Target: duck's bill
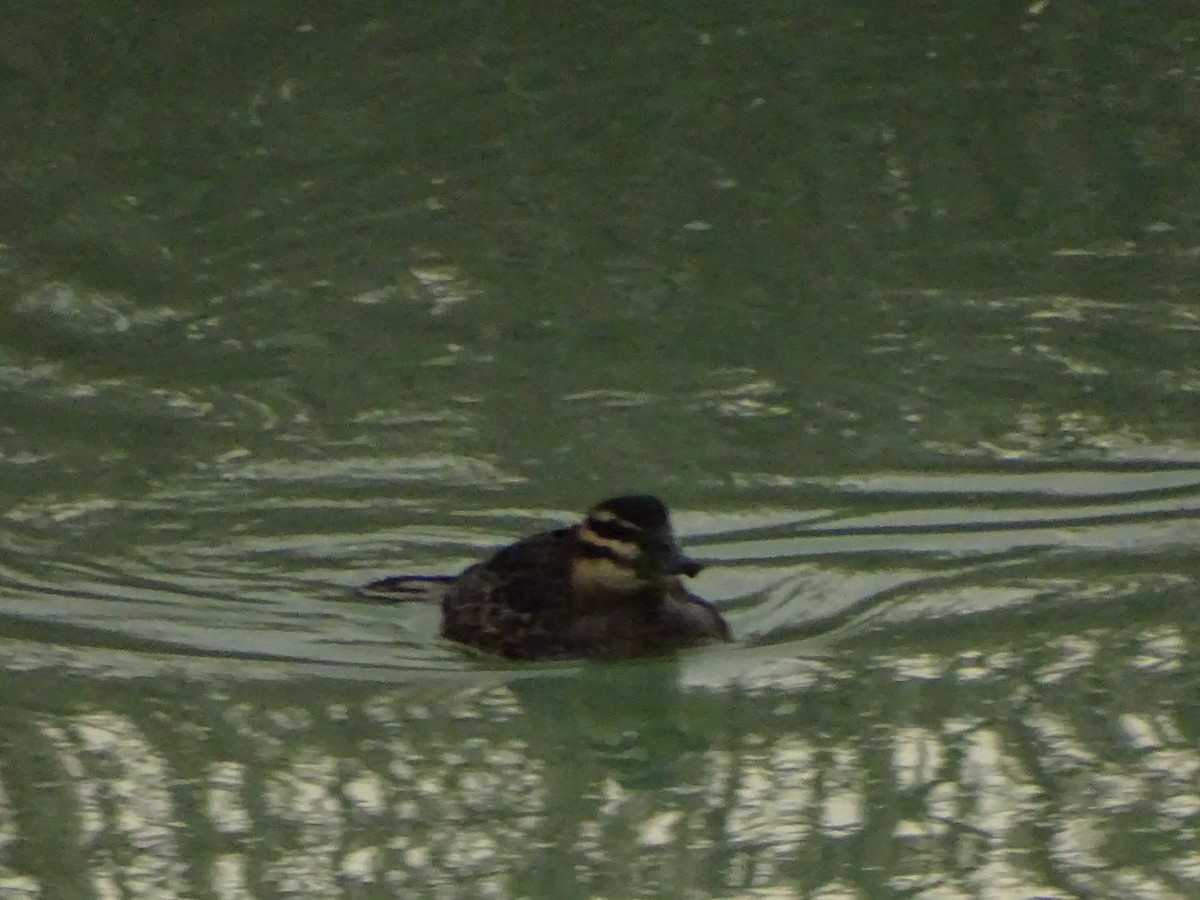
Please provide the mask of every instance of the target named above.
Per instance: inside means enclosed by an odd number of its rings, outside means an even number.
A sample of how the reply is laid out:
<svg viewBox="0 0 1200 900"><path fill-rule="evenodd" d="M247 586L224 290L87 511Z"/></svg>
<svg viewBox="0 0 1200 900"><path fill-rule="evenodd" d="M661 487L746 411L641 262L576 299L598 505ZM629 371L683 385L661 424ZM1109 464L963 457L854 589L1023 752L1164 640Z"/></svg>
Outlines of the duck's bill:
<svg viewBox="0 0 1200 900"><path fill-rule="evenodd" d="M676 550L664 555L659 561L663 572L672 575L683 575L689 577L693 577L703 570L704 565L696 560L685 555Z"/></svg>

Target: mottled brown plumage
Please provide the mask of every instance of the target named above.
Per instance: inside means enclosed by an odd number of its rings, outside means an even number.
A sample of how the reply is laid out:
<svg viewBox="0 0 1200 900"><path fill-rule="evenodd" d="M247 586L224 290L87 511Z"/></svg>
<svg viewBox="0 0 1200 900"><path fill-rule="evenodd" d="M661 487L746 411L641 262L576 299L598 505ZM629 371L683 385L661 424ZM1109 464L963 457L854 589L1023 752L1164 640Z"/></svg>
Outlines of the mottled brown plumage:
<svg viewBox="0 0 1200 900"><path fill-rule="evenodd" d="M393 577L365 586L371 596L404 595L405 599L440 596L443 613L442 636L511 659L610 658L670 652L714 640L729 640L729 628L714 606L686 590L678 575L695 575L701 566L683 555L672 532L665 506L654 497L626 495L598 503L580 524L530 536L497 551L492 557L451 578Z"/></svg>

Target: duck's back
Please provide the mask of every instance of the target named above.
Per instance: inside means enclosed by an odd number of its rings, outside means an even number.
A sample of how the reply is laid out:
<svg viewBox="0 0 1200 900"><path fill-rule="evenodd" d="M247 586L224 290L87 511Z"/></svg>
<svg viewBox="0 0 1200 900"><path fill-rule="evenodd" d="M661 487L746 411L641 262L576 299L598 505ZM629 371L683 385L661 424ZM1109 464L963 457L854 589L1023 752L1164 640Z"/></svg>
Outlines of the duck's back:
<svg viewBox="0 0 1200 900"><path fill-rule="evenodd" d="M570 628L571 559L574 549L575 527L570 527L531 536L499 550L489 559L470 567L460 574L442 600L444 637L512 658L529 659L568 655L574 652L567 639Z"/></svg>

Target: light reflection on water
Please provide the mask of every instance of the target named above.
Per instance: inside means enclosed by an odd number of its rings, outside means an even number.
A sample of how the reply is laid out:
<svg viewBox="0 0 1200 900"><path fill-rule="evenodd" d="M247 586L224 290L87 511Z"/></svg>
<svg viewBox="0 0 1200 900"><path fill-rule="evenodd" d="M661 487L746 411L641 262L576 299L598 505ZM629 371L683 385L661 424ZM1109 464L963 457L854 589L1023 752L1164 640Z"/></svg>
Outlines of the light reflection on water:
<svg viewBox="0 0 1200 900"><path fill-rule="evenodd" d="M115 862L128 889L182 896L206 882L226 896L267 889L307 896L340 897L347 886L386 883L390 890L417 894L470 882L469 896L522 896L533 863L549 878L585 879L598 891L619 870L625 888L644 896L674 877L710 892L795 897L873 891L869 846L884 842L902 857L877 876L890 892L948 889L988 897L1168 895L1200 886L1194 845L1170 838L1200 811L1195 779L1200 767L1193 722L1174 704L1186 689L1171 678L1195 658L1194 636L1162 624L1122 635L1100 627L1062 635L1043 647L1019 642L995 651L880 653L837 659L766 658L759 674L737 673L735 694L712 672L695 679L684 666L676 689L661 664L614 667L550 667L529 678L359 689L314 691L292 673L285 693L256 695L240 676L183 689L192 712L168 722L155 719L151 697L114 693L110 708L47 713L22 728L8 747L47 748L53 773L37 789L76 809L80 824L79 862L95 887L114 875L104 860ZM1094 722L1077 703L1099 678L1119 685L1112 718ZM1133 826L1156 847L1150 861L1111 867L1123 835ZM222 842L197 856L181 846L180 822L220 833ZM0 828L14 819L0 775ZM0 870L0 885L20 886L23 876ZM206 749L209 736L228 742L220 752Z"/></svg>
<svg viewBox="0 0 1200 900"><path fill-rule="evenodd" d="M565 18L487 13L467 28L456 4L312 14L285 5L217 5L48 17L35 3L0 19L0 142L0 896L784 897L1163 897L1200 895L1196 618L1200 505L1195 237L1194 96L1143 90L1194 70L1192 24L1163 5L1136 17L1039 2L1015 16L873 17L836 4L712 17L608 4L604 28L564 28ZM512 538L567 521L613 488L654 490L672 503L689 549L712 564L695 584L727 612L739 641L666 660L514 666L440 643L436 608L372 606L348 599L353 585L390 572L452 572ZM1107 139L1097 148L1095 105L1102 97Z"/></svg>
<svg viewBox="0 0 1200 900"><path fill-rule="evenodd" d="M285 490L249 495L239 477L174 496L169 492L131 504L95 496L79 503L23 504L9 511L11 552L2 571L7 621L63 626L68 644L88 632L194 651L344 665L442 669L451 659L474 664L437 640L437 611L415 605L383 608L349 599L354 586L384 574L454 572L520 535L573 520L571 511L471 508L444 510L414 501L368 503L352 496L368 467L343 470L330 484L291 470ZM1139 560L1189 549L1200 534L1200 472L1192 469L1161 472L1079 472L1012 476L849 476L805 494L811 508L786 509L777 502L729 513L681 508L675 518L691 553L710 564L693 587L725 608L741 646L772 647L790 655L797 636L825 636L824 643L907 623L1014 610L1038 604L1100 603L1169 582L1171 575ZM126 534L126 546L53 557L39 537L67 522L77 531L77 546L101 545L108 528ZM1074 576L1069 569L1113 549L1122 552L1120 568L1102 578ZM1059 554L1059 566L1045 571L1045 554ZM709 652L737 656L739 646Z"/></svg>

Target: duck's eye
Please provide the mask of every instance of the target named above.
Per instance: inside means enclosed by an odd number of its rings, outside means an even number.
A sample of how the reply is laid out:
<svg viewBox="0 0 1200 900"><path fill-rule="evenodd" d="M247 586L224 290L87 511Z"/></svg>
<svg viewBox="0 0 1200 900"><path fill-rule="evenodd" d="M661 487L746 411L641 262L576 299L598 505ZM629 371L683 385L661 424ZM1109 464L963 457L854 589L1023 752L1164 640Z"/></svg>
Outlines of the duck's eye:
<svg viewBox="0 0 1200 900"><path fill-rule="evenodd" d="M587 523L587 527L598 536L610 540L628 542L635 542L639 537L639 529L615 518L592 517Z"/></svg>

